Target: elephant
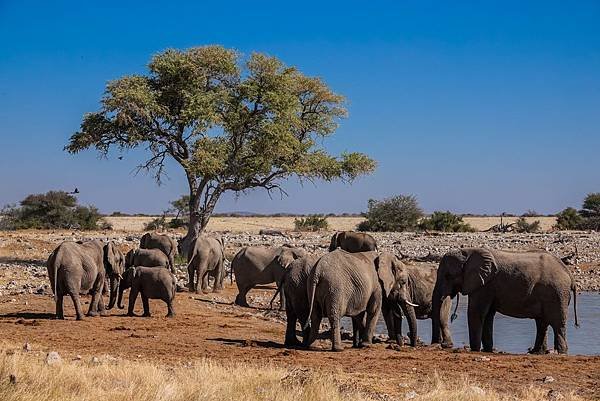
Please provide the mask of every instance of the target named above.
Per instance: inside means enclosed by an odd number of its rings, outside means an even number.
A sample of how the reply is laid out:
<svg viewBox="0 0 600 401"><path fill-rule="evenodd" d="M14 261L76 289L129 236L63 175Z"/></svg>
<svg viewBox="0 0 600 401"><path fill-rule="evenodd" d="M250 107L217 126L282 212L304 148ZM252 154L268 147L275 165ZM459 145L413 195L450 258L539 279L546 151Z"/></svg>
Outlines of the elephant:
<svg viewBox="0 0 600 401"><path fill-rule="evenodd" d="M308 255L303 249L287 246L282 246L277 248L255 247L246 247L241 249L234 257L231 263L231 267L234 273L238 290L238 294L235 300L235 304L248 307L246 296L249 291L257 285L275 283L279 286L286 269L294 260ZM281 291L280 296L281 308L285 308L285 294Z"/></svg>
<svg viewBox="0 0 600 401"><path fill-rule="evenodd" d="M441 306L446 297L458 296L458 292L468 296L468 326L470 347L472 351L480 351L483 343L483 352L493 352L493 322L496 311L510 317L535 319L537 331L535 343L530 353L545 353L547 349L547 329L550 324L554 332L554 347L557 352L563 354L568 352L566 335L567 311L572 290L576 326L578 326L576 303L576 286L572 276L564 264L556 257L545 251L537 250L517 252L484 248L465 248L445 253L440 262L433 294L433 309L432 330L433 336L439 335L442 322Z"/></svg>
<svg viewBox="0 0 600 401"><path fill-rule="evenodd" d="M82 320L83 316L80 298L80 293L89 293L92 297L87 316L107 315L102 295L106 276L110 281L110 298L108 309L112 308L115 302L120 280L123 274L124 256L113 242L103 243L99 240L80 243L70 241L61 243L52 253L49 257L46 264L51 287L53 291L56 305L56 319L64 319L63 296L70 295L75 308L77 320Z"/></svg>
<svg viewBox="0 0 600 401"><path fill-rule="evenodd" d="M178 252L178 245L176 241L167 235L163 235L155 233L145 233L140 240L140 248L145 249L157 249L161 250L164 254L168 256L169 263L168 266L172 273L175 274L175 264L174 259Z"/></svg>
<svg viewBox="0 0 600 401"><path fill-rule="evenodd" d="M167 304L168 312L167 317L174 317L175 313L173 303L176 291L176 279L166 266L160 267L150 267L139 266L128 268L125 272L119 292L118 301L118 305L119 309L123 309L122 299L124 290L131 288L128 307L128 316L135 316L133 311L138 294L141 293L144 311L143 317L151 317L148 299L161 299Z"/></svg>
<svg viewBox="0 0 600 401"><path fill-rule="evenodd" d="M160 266L168 266L169 262L168 256L164 254L161 250L157 249L143 249L133 249L128 252L125 257L125 267L126 269L133 266L147 266L151 267Z"/></svg>
<svg viewBox="0 0 600 401"><path fill-rule="evenodd" d="M296 325L298 321L301 327L305 326L308 320L309 310L309 302L306 289L308 276L314 265L319 258L315 255L306 255L308 256L293 261L288 267L282 279L280 287L281 291L285 294L286 304L286 312L287 324L284 345L292 347L301 345L296 336ZM308 333L303 330L303 339L308 340Z"/></svg>
<svg viewBox="0 0 600 401"><path fill-rule="evenodd" d="M382 313L387 327L390 340L395 340L399 346L403 346L402 325L402 314L408 319L410 343L412 347L416 346L417 336L417 319L427 319L432 318L432 296L437 276L437 268L429 266L419 266L405 265L395 254L384 252L378 257L377 270L382 290ZM453 345L450 331L447 324L452 304L451 298L447 297L441 305L442 320L441 333L443 347L452 347Z"/></svg>
<svg viewBox="0 0 600 401"><path fill-rule="evenodd" d="M205 236L201 236L195 240L192 250L188 255L188 274L189 278L188 287L190 291L200 292L199 286L205 292L208 286L208 278L209 274L214 277L213 292L217 292L223 290L223 282L225 274L224 267L224 244L221 237L216 238Z"/></svg>
<svg viewBox="0 0 600 401"><path fill-rule="evenodd" d="M302 329L306 331L310 326L309 336L304 345L308 346L316 339L322 317L327 317L330 323L332 351L342 351L343 347L341 342L340 319L344 316L352 316L353 330L353 348L364 347L371 345L381 307L382 301L382 291L375 265L378 258L377 252L368 252L350 253L342 249L338 249L323 256L319 259L308 275L307 288L307 294L309 301L309 319Z"/></svg>
<svg viewBox="0 0 600 401"><path fill-rule="evenodd" d="M329 248L330 252L338 248L340 248L349 252L360 252L377 251L377 245L375 239L369 234L350 231L340 231L342 232L337 232L332 236Z"/></svg>

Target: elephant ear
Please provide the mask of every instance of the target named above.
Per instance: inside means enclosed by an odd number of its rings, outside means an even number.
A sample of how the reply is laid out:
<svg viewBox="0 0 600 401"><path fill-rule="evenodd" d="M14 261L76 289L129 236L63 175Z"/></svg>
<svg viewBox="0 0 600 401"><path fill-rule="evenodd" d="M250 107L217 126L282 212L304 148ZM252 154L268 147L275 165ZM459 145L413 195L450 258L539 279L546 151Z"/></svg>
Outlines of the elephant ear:
<svg viewBox="0 0 600 401"><path fill-rule="evenodd" d="M465 295L468 295L480 287L484 286L490 282L497 272L497 266L493 255L488 249L472 249L463 267L464 273L463 283L461 292Z"/></svg>
<svg viewBox="0 0 600 401"><path fill-rule="evenodd" d="M395 273L393 264L393 260L394 256L388 253L383 253L375 259L375 265L377 272L378 277L383 290L386 297L388 297L394 285L395 281Z"/></svg>
<svg viewBox="0 0 600 401"><path fill-rule="evenodd" d="M278 263L285 269L296 259L293 250L283 248L280 252L278 256L276 258L277 263Z"/></svg>
<svg viewBox="0 0 600 401"><path fill-rule="evenodd" d="M338 238L339 232L337 232L332 236L330 244L329 249L330 252L335 250L337 248Z"/></svg>
<svg viewBox="0 0 600 401"><path fill-rule="evenodd" d="M134 265L134 259L136 251L135 249L132 249L126 254L125 259L125 267L129 267Z"/></svg>
<svg viewBox="0 0 600 401"><path fill-rule="evenodd" d="M124 258L120 250L119 251L111 240L110 242L104 246L104 257L105 267L108 273L113 276L117 276L121 277L123 273L123 260Z"/></svg>

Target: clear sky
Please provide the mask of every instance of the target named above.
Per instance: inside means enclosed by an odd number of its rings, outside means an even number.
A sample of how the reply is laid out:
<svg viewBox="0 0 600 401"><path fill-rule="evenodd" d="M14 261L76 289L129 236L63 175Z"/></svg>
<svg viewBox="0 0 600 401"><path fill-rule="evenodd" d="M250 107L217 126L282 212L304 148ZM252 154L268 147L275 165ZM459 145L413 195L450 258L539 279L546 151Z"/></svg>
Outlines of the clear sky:
<svg viewBox="0 0 600 401"><path fill-rule="evenodd" d="M168 201L186 192L182 171L170 164L168 181L159 189L150 176L132 174L142 154L130 153L122 160L100 160L92 150L73 156L61 151L71 134L77 130L84 113L97 110L106 82L126 74L143 73L151 55L164 49L219 44L247 53L256 50L273 55L309 74L320 76L336 91L349 99L349 116L326 145L332 151L355 150L365 152L380 162L376 173L349 186L339 183L297 184L294 180L285 184L290 197L270 199L264 192L222 198L217 211L296 212L356 212L364 210L368 199L408 193L416 195L424 209L474 213L523 212L529 208L548 214L569 206L579 207L586 193L600 191L600 1L503 1L491 2L431 1L205 2L99 1L0 1L0 205L21 200L26 194L79 187L81 203L97 205L103 212L159 212L168 206Z"/></svg>

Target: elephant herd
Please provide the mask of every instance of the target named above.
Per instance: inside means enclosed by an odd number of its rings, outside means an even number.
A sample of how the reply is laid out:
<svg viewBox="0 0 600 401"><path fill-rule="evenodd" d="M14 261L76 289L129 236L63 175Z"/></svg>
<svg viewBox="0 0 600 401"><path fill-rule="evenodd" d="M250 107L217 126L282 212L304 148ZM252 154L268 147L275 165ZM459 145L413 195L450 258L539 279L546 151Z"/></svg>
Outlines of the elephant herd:
<svg viewBox="0 0 600 401"><path fill-rule="evenodd" d="M328 253L322 256L309 254L304 249L286 245L278 247L244 247L234 257L230 265L238 289L235 304L248 307L247 292L258 285L276 283L282 308L287 318L285 345L308 347L317 339L322 318L329 320L332 351L342 351L340 323L343 316L351 317L354 347L365 347L371 344L380 313L382 314L391 340L403 345L402 324L403 316L407 319L409 329L408 336L411 347L417 344L417 319L432 319L432 342L448 348L453 346L449 324L451 319L452 299L462 294L468 296L468 323L470 350L491 352L493 348L493 320L496 312L512 317L535 319L537 331L532 353L547 353L547 326L554 330L554 349L560 353L567 353L566 328L568 306L573 293L575 320L577 326L576 289L573 278L562 261L545 251L504 251L485 248L461 248L444 254L438 268L407 265L392 253L378 251L376 241L368 234L347 231L333 234ZM147 299L162 299L167 305L169 318L174 315L173 302L176 291L175 266L174 259L178 252L188 258L188 291L206 291L213 277L212 291L221 291L225 275L223 239L201 235L186 249L168 236L148 232L142 237L139 249L131 250L124 256L113 242L104 243L98 240L86 242L64 242L53 251L47 262L48 274L55 297L57 318L63 319L63 296L71 296L78 320L84 318L78 294L89 293L92 297L87 316L103 315L116 304L122 309L123 291L130 288L128 315L132 317L137 295L141 295L145 316L151 316ZM105 285L110 287L110 302L105 306L101 296ZM296 328L300 323L302 340L298 340Z"/></svg>

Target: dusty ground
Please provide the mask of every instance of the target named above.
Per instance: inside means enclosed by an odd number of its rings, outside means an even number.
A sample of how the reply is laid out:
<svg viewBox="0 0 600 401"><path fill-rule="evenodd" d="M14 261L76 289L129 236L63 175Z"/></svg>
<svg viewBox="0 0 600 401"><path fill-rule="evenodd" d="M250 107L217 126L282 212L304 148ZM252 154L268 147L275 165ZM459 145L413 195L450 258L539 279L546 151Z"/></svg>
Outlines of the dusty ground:
<svg viewBox="0 0 600 401"><path fill-rule="evenodd" d="M210 231L223 231L256 233L263 228L268 228L284 230L294 230L294 217L212 217L207 228ZM106 217L105 220L109 222L115 230L139 231L143 231L145 225L155 217ZM359 223L364 220L362 217L327 217L331 231L354 230ZM478 231L484 231L495 225L500 224L500 217L464 217L463 220ZM557 218L553 217L526 217L527 221L532 222L536 220L540 220L540 226L542 231L550 231L555 224ZM507 224L513 223L518 217L504 217L503 222Z"/></svg>
<svg viewBox="0 0 600 401"><path fill-rule="evenodd" d="M243 308L231 305L236 293L235 285L230 285L220 294L199 295L183 292L176 295L176 319L165 319L166 307L160 302L152 302L153 318L127 318L121 310L113 310L110 317L87 319L81 322L74 321L72 303L65 298L67 321L53 320L54 303L48 287L44 261L56 245L65 240L100 238L115 240L124 251L136 245L141 232L100 232L30 231L0 234L0 337L14 343L30 343L36 349L55 350L66 356L100 356L107 354L117 357L155 361L178 365L202 358L211 358L222 362L237 361L268 363L297 368L324 369L333 372L345 386L358 386L370 393L387 394L401 399L409 392L427 384L436 373L449 381L467 376L480 385L508 393L531 386L563 392L574 392L587 398L600 398L600 357L546 355L536 356L498 354L489 355L424 347L398 349L382 342L366 350L350 350L351 342L346 342L347 350L341 353L325 351L330 345L326 339L317 344L318 351L288 350L282 347L285 327L282 314L259 307L271 297L272 289L251 291L249 299L258 309ZM382 248L414 256L427 256L456 246L485 244L505 248L544 247L557 254L567 253L577 243L582 264L581 280L591 280L599 270L598 247L600 236L593 234L552 234L530 235L470 234L429 236L411 233L384 233L375 235ZM290 242L317 253L325 253L330 233L305 234L297 238L268 237L243 233L225 235L229 256L242 246L275 244ZM178 277L184 281L182 269Z"/></svg>

